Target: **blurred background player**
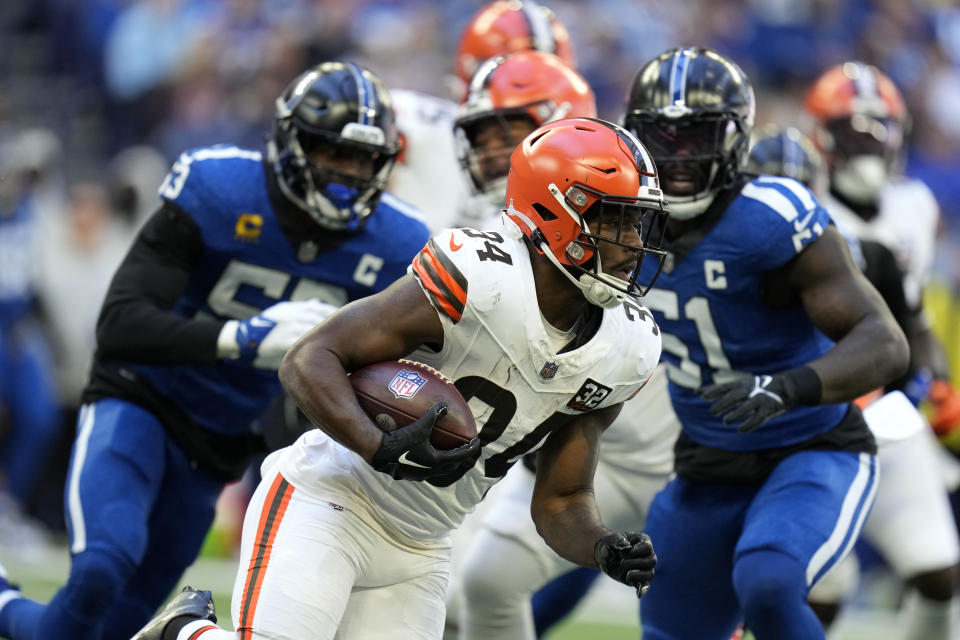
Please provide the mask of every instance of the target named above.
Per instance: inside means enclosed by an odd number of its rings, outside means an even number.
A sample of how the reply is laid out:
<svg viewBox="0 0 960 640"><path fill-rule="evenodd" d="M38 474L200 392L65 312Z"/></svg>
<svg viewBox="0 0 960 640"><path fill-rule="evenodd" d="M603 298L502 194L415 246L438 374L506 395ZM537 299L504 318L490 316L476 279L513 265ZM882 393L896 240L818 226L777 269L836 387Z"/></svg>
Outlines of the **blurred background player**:
<svg viewBox="0 0 960 640"><path fill-rule="evenodd" d="M751 137L750 148L745 167L743 172L758 175L764 174L792 178L804 184L816 195L821 198L825 192L827 176L823 164L822 158L810 139L796 127L779 125L771 123L755 129Z"/></svg>
<svg viewBox="0 0 960 640"><path fill-rule="evenodd" d="M825 638L821 624L805 601L809 587L852 547L876 490L876 444L858 409L849 401L899 375L908 363L907 343L882 300L852 263L843 240L809 190L794 179L753 177L742 174L754 117L754 94L748 78L732 60L704 48L679 48L666 51L638 69L627 101L625 125L650 146L671 211L666 233L667 265L645 300L662 330L671 402L683 428L675 449L677 474L654 499L646 522L661 556L656 585L640 603L644 640L729 637L742 619L758 640ZM692 616L689 602L698 603Z"/></svg>
<svg viewBox="0 0 960 640"><path fill-rule="evenodd" d="M67 583L46 606L24 598L3 579L0 600L0 635L10 638L59 637L126 640L153 614L197 555L214 515L214 504L226 481L236 479L265 442L251 425L281 388L275 372L288 346L342 304L380 290L399 277L429 236L425 224L383 190L398 147L389 97L372 72L351 63L328 62L299 75L277 100L274 130L266 153L224 145L183 152L159 190L164 204L144 226L112 281L98 323L96 357L84 398L65 494L72 566Z"/></svg>
<svg viewBox="0 0 960 640"><path fill-rule="evenodd" d="M655 239L640 226L665 215L654 166L640 143L620 127L598 119L575 118L550 122L529 135L512 155L506 198L513 203L497 228L485 231L445 230L433 238L414 261L410 274L382 293L346 307L295 345L278 371L284 386L316 424L323 425L264 461L264 479L248 512L232 610L240 637L324 638L441 637L449 569L449 535L522 455L538 452L536 482L529 508L539 533L555 551L576 564L595 567L644 594L656 560L648 538L634 529L619 534L603 524L593 495L593 475L601 433L652 375L661 350L658 331L636 299L652 282L636 280L642 262L661 262ZM450 451L436 451L428 441L440 404L408 426L384 434L357 405L346 374L366 364L406 357L433 366L452 381L472 405L480 433L472 442ZM176 620L182 609L175 601L136 640L171 640L178 636L205 640L236 638L238 634L210 626L206 609L195 610L195 621ZM373 337L367 328L372 324L384 329Z"/></svg>
<svg viewBox="0 0 960 640"><path fill-rule="evenodd" d="M550 9L532 0L497 0L481 6L461 31L455 59L455 74L449 88L454 100L405 89L394 89L390 91L397 119L401 150L388 184L390 191L423 211L432 230L438 230L454 226L482 227L475 218L486 214L485 203L474 201L467 181L457 167L458 150L453 137L454 122L457 117L457 104L466 98L467 84L481 63L490 58L514 52L530 50L556 55L570 67L576 68L568 33L562 23Z"/></svg>
<svg viewBox="0 0 960 640"><path fill-rule="evenodd" d="M536 51L522 51L493 57L482 64L471 80L463 101L459 107L454 129L460 166L473 191L479 198L470 216L471 227L482 229L497 221L505 207L506 185L511 153L528 134L543 124L567 117L596 117L595 99L592 91L584 78L555 55Z"/></svg>
<svg viewBox="0 0 960 640"><path fill-rule="evenodd" d="M865 274L880 292L911 344L911 364L906 374L886 386L885 391L900 390L916 405L924 396L933 370L946 385L946 359L922 312L922 291L928 280L938 216L935 200L922 182L895 177L907 121L903 100L892 82L875 67L853 62L829 69L813 84L806 101L808 111L817 118L814 134L830 160L825 168L803 137L792 143L785 140L781 148L794 158L808 157L811 178L821 184L824 203L840 229L853 238L852 248ZM943 457L930 430L925 428L902 440L882 445L878 455L883 471L875 504L863 528L862 537L874 547L911 590L904 608L904 637L913 640L924 638L943 640L951 637L960 543L947 496ZM841 601L850 597L856 585L857 563L853 554L810 591L810 599L819 617L828 627L835 618ZM754 163L777 174L773 139L758 140L750 156L766 160ZM886 418L904 420L914 412L905 406L902 414L888 412ZM863 407L883 394L881 390L860 402Z"/></svg>
<svg viewBox="0 0 960 640"><path fill-rule="evenodd" d="M10 541L26 554L46 545L47 539L42 530L25 516L28 504L40 480L60 429L59 410L54 383L54 365L47 338L37 316L37 261L42 241L35 189L40 177L20 145L9 142L0 146L0 538Z"/></svg>
<svg viewBox="0 0 960 640"><path fill-rule="evenodd" d="M494 57L482 63L471 80L457 119L456 132L461 168L485 207L475 207L475 228L487 229L496 227L507 203L506 189L511 153L526 136L543 124L564 117L596 116L594 95L584 79L555 55L534 51L525 51ZM445 636L465 638L514 638L535 636L529 598L540 585L574 566L551 550L538 535L529 514L535 476L532 459L524 459L531 466L516 464L499 490L485 502L481 525L472 538L457 535L458 554L467 554L451 580ZM595 479L597 499L603 518L614 528L643 528L643 519L654 493L664 485L672 467L672 443L680 429L667 398L664 375L661 370L635 399L628 401L617 420L604 433Z"/></svg>
<svg viewBox="0 0 960 640"><path fill-rule="evenodd" d="M834 220L858 238L875 240L885 245L894 253L904 274L904 290L912 315L906 333L911 346L911 367L898 384L917 405L926 397L933 405L931 424L938 435L946 437L960 422L960 403L949 381L948 361L923 311L923 289L929 282L934 257L939 213L937 202L930 190L922 181L905 177L900 172L904 140L910 120L900 92L889 78L874 66L852 61L832 67L817 78L808 91L805 100L805 109L813 121L812 140L824 157L829 179L829 190L823 201Z"/></svg>
<svg viewBox="0 0 960 640"><path fill-rule="evenodd" d="M522 50L533 50L554 54L570 67L575 69L577 65L567 29L550 8L530 0L497 0L482 7L470 20L461 33L456 56L456 77L461 83L462 92L467 92L469 82L483 62L495 56Z"/></svg>

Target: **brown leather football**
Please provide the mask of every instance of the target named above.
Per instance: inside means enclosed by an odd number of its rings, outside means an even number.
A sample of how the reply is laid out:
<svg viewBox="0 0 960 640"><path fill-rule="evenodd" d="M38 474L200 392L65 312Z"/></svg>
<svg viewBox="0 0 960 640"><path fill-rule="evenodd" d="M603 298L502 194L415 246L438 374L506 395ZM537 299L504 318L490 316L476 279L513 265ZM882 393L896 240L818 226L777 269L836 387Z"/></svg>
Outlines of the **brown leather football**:
<svg viewBox="0 0 960 640"><path fill-rule="evenodd" d="M438 402L447 402L447 412L435 425L431 434L431 443L439 450L450 450L467 443L477 435L476 423L466 402L451 381L430 366L408 360L399 360L372 364L352 372L350 379L360 405L377 426L385 432L412 423Z"/></svg>

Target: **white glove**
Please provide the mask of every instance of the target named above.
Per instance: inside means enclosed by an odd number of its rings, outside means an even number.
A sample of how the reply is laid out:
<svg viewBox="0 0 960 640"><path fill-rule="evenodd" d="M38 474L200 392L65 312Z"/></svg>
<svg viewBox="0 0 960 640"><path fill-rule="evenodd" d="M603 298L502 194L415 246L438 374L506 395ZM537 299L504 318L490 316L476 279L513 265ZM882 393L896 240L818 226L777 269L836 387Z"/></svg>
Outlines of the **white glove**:
<svg viewBox="0 0 960 640"><path fill-rule="evenodd" d="M231 320L224 324L218 337L218 357L238 360L251 363L253 367L277 370L287 350L303 335L330 316L338 307L312 299L305 301L290 301L277 303L244 321Z"/></svg>

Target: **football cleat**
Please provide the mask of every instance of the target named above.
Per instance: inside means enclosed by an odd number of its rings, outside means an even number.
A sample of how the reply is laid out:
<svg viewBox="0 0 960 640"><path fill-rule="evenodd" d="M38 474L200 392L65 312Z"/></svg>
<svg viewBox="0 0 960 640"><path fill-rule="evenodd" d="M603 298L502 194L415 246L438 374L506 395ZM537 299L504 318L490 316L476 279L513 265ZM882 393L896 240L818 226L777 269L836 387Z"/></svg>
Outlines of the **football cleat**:
<svg viewBox="0 0 960 640"><path fill-rule="evenodd" d="M188 585L162 609L159 613L140 630L131 640L162 640L163 634L168 624L177 617L189 616L199 619L207 619L216 624L217 619L213 599L210 591L203 591L194 589Z"/></svg>

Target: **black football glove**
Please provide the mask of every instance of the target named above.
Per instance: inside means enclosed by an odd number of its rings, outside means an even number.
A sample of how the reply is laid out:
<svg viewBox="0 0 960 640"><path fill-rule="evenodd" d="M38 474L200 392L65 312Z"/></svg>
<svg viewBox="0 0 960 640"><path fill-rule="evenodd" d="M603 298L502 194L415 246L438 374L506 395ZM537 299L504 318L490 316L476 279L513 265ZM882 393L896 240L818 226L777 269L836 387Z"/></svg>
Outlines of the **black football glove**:
<svg viewBox="0 0 960 640"><path fill-rule="evenodd" d="M642 532L631 531L623 533L613 533L599 539L595 544L594 555L596 562L602 571L619 582L635 587L639 599L646 592L653 577L657 558L650 538Z"/></svg>
<svg viewBox="0 0 960 640"><path fill-rule="evenodd" d="M437 420L443 417L447 410L446 404L442 402L435 405L414 422L408 425L383 434L380 445L371 462L371 466L376 470L387 474L396 479L417 480L415 481L432 480L440 486L448 486L474 466L480 452L479 439L475 438L469 443L448 451L438 450L430 443L430 434ZM454 474L458 474L450 480Z"/></svg>
<svg viewBox="0 0 960 640"><path fill-rule="evenodd" d="M751 432L766 421L791 409L797 405L795 387L788 377L779 374L747 376L731 382L709 385L698 389L699 395L712 403L709 410L712 415L718 417L723 416L724 424L742 423L737 427L740 433Z"/></svg>

